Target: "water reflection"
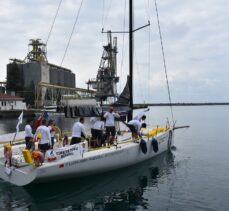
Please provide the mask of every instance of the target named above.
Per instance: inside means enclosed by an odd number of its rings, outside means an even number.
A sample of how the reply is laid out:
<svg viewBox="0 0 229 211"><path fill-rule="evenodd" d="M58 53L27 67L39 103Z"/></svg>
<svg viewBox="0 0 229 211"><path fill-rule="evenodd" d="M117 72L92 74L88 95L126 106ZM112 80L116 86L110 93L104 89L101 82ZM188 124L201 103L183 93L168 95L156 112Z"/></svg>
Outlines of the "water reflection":
<svg viewBox="0 0 229 211"><path fill-rule="evenodd" d="M17 119L10 118L8 119L0 119L0 135L2 134L14 132L16 131Z"/></svg>
<svg viewBox="0 0 229 211"><path fill-rule="evenodd" d="M18 210L20 207L20 210L33 210L35 209L31 209L32 199L23 188L19 187L13 186L0 180L0 210L9 211L14 210Z"/></svg>
<svg viewBox="0 0 229 211"><path fill-rule="evenodd" d="M128 168L104 174L97 175L79 179L73 179L65 181L34 185L24 188L12 186L2 181L0 183L1 188L0 191L0 210L11 210L14 208L20 208L23 210L90 210L136 210L137 208L146 209L148 208L148 202L144 195L145 190L151 187L155 187L166 178L174 167L174 155L171 153L164 153L158 157Z"/></svg>

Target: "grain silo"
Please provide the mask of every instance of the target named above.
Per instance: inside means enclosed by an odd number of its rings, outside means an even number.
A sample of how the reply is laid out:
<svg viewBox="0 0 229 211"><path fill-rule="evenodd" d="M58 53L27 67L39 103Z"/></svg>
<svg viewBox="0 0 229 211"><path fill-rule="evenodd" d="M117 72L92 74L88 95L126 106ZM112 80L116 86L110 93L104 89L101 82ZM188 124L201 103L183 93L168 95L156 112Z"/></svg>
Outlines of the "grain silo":
<svg viewBox="0 0 229 211"><path fill-rule="evenodd" d="M69 69L56 65L49 63L46 56L46 45L42 43L40 39L31 39L29 45L29 52L24 60L14 59L10 59L11 63L7 64L7 79L6 88L7 92L15 92L16 96L23 97L27 105L35 106L40 107L47 105L58 105L62 94L67 94L74 93L76 84L75 79L75 74Z"/></svg>

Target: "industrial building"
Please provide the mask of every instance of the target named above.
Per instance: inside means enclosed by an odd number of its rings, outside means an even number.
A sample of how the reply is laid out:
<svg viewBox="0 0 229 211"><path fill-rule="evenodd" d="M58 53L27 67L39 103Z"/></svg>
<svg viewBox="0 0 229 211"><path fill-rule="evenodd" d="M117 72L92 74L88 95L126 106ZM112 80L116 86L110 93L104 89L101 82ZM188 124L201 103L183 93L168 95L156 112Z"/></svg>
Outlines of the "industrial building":
<svg viewBox="0 0 229 211"><path fill-rule="evenodd" d="M24 98L27 105L29 105L37 107L41 107L51 105L59 105L62 95L71 94L75 94L78 90L76 89L75 74L69 69L49 63L47 59L46 46L40 39L31 39L29 45L29 52L24 60L14 59L10 59L11 63L7 64L7 76L6 89L7 93L15 93L16 96ZM80 91L85 93L89 95L91 94L89 90L80 89Z"/></svg>

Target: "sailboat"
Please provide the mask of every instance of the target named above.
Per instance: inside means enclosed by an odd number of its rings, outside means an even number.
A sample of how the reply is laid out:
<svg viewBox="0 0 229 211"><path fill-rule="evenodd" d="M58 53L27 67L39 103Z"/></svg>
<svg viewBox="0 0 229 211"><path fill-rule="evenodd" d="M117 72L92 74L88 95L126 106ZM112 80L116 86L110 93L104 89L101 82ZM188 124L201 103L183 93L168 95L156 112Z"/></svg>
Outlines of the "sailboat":
<svg viewBox="0 0 229 211"><path fill-rule="evenodd" d="M164 128L160 127L148 129L148 132L144 133L142 137L136 140L132 140L131 132L124 131L119 135L117 137L116 144L110 147L105 147L89 150L87 140L78 144L57 148L50 151L49 155L54 154L56 158L52 160L46 159L42 165L38 167L33 164L33 162L27 163L24 161L16 165L10 167L6 167L3 149L0 152L0 177L4 180L18 186L24 186L35 183L39 183L78 177L96 174L123 168L139 163L156 156L166 151L170 150L174 143L174 127L168 125ZM129 105L130 109L129 116L131 120L133 113L133 82L133 16L133 1L129 0L129 19L130 17L129 26L129 50L130 48L129 59L130 63L129 67L129 79L130 83L129 87L130 91L130 101ZM22 144L17 146L12 146L13 157L16 156L22 156L22 152L24 147ZM144 141L144 150L141 146Z"/></svg>

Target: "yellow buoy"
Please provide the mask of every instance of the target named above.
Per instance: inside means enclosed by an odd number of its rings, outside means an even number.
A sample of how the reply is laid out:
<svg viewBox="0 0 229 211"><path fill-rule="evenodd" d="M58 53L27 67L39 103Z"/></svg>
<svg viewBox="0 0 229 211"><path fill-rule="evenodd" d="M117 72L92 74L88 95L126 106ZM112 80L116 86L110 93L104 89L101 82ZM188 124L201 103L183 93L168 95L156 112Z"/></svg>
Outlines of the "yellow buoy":
<svg viewBox="0 0 229 211"><path fill-rule="evenodd" d="M31 164L33 163L32 157L30 152L31 151L27 149L23 149L22 152L24 158L26 163Z"/></svg>

